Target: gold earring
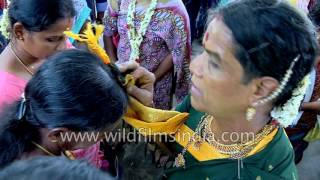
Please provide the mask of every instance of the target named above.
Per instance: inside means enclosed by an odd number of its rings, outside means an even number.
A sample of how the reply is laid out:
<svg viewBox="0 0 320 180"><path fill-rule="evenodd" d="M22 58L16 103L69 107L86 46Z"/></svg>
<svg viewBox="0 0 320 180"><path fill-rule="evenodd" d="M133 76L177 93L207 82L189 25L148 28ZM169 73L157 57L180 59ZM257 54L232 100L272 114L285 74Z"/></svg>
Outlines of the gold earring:
<svg viewBox="0 0 320 180"><path fill-rule="evenodd" d="M51 142L53 143L57 143L59 141L56 139L52 139Z"/></svg>
<svg viewBox="0 0 320 180"><path fill-rule="evenodd" d="M67 150L68 151L64 151L65 156L69 159L71 160L75 160L75 157L72 152Z"/></svg>
<svg viewBox="0 0 320 180"><path fill-rule="evenodd" d="M251 121L254 117L256 113L256 109L253 107L249 107L247 108L246 117L247 121Z"/></svg>

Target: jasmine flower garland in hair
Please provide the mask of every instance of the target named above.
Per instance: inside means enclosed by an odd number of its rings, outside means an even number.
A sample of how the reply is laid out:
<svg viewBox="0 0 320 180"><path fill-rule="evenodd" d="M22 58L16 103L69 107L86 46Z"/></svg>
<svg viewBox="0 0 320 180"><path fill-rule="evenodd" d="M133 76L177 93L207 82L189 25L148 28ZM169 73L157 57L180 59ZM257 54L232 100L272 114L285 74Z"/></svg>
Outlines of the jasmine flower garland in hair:
<svg viewBox="0 0 320 180"><path fill-rule="evenodd" d="M295 118L297 117L301 103L303 100L310 82L310 74L307 74L301 82L299 82L298 87L294 89L293 93L292 94L292 98L287 101L283 106L275 107L271 112L271 117L272 117L276 120L284 127L286 127L292 124Z"/></svg>
<svg viewBox="0 0 320 180"><path fill-rule="evenodd" d="M136 0L132 0L128 8L127 18L128 32L128 36L130 43L131 48L130 61L134 61L138 59L139 59L139 55L140 53L139 48L143 40L143 36L144 36L146 32L157 5L157 0L151 0L149 7L145 12L143 20L141 21L140 28L139 30L136 30L134 23L134 14L136 6Z"/></svg>

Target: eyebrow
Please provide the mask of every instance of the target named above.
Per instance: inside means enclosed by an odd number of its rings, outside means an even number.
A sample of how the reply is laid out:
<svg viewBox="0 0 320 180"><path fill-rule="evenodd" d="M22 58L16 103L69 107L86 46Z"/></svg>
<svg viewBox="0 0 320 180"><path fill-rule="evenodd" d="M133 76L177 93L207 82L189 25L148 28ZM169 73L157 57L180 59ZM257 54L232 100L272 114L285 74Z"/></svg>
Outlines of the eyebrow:
<svg viewBox="0 0 320 180"><path fill-rule="evenodd" d="M220 64L221 62L221 58L219 54L210 50L209 50L204 47L204 49L210 56L215 58Z"/></svg>

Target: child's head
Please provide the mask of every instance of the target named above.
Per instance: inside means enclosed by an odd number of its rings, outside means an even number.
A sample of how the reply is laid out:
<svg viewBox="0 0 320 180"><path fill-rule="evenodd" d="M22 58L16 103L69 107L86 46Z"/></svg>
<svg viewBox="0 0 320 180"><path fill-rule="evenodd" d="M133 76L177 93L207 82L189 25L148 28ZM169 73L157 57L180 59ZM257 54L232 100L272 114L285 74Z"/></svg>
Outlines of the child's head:
<svg viewBox="0 0 320 180"><path fill-rule="evenodd" d="M39 157L26 160L14 162L14 163L5 168L0 171L0 180L6 180L10 179L17 180L35 180L39 179L62 180L108 180L113 178L104 173L85 162L81 161L72 161L63 157Z"/></svg>
<svg viewBox="0 0 320 180"><path fill-rule="evenodd" d="M79 50L68 50L56 54L48 58L29 82L25 90L25 103L20 102L14 107L1 119L0 146L0 166L10 162L19 157L22 153L33 151L35 147L33 142L40 143L54 153L59 154L63 150L71 150L85 148L99 141L105 131L111 131L117 124L126 110L128 101L126 93L118 81L119 77L117 70L108 65L103 64L101 60L90 53ZM75 139L80 133L84 138ZM66 138L68 134L71 139Z"/></svg>

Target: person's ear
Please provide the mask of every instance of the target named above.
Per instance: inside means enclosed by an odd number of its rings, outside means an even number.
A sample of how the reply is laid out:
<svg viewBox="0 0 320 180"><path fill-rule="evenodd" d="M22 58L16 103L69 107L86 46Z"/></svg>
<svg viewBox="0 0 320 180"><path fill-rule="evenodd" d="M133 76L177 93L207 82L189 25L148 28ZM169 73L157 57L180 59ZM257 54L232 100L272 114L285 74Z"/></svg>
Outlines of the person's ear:
<svg viewBox="0 0 320 180"><path fill-rule="evenodd" d="M72 148L73 141L74 140L69 138L74 136L71 136L71 131L69 129L65 128L54 128L49 131L47 135L48 136L48 140L52 143L56 144L59 148L60 149L64 150L68 150Z"/></svg>
<svg viewBox="0 0 320 180"><path fill-rule="evenodd" d="M278 87L279 86L279 82L274 78L270 77L262 77L260 78L254 79L252 83L253 88L253 92L250 98L250 104L252 105L266 98L272 94Z"/></svg>
<svg viewBox="0 0 320 180"><path fill-rule="evenodd" d="M26 33L27 33L22 23L18 22L14 24L13 27L12 31L13 33L13 37L18 40L22 40L22 42L25 38L26 40Z"/></svg>

